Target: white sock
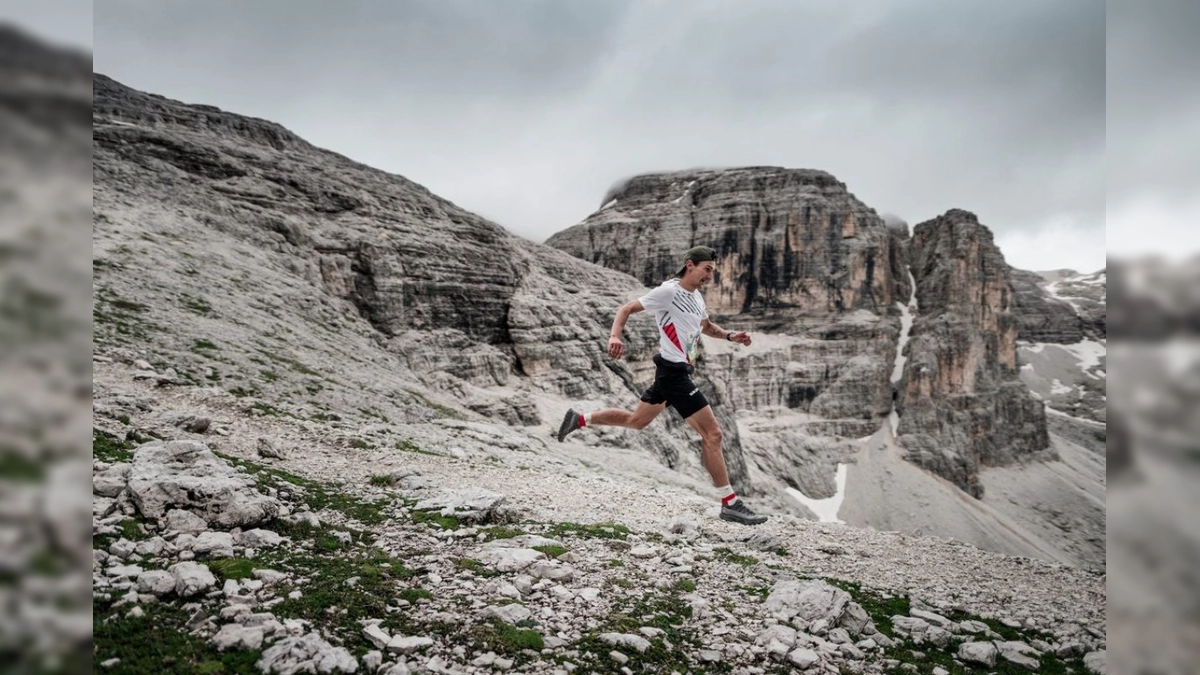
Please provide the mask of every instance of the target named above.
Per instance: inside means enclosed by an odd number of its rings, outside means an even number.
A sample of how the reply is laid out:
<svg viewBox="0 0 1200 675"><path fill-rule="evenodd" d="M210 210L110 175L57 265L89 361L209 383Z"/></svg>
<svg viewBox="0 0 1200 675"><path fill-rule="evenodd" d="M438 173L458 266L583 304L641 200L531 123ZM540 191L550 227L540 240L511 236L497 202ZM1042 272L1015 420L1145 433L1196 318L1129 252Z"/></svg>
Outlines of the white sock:
<svg viewBox="0 0 1200 675"><path fill-rule="evenodd" d="M717 488L718 492L722 495L721 499L723 506L729 506L737 502L738 498L735 492L730 485L727 485L722 487Z"/></svg>
<svg viewBox="0 0 1200 675"><path fill-rule="evenodd" d="M588 412L590 413L586 413L582 416L586 425L590 425L592 421L592 417L593 413Z"/></svg>

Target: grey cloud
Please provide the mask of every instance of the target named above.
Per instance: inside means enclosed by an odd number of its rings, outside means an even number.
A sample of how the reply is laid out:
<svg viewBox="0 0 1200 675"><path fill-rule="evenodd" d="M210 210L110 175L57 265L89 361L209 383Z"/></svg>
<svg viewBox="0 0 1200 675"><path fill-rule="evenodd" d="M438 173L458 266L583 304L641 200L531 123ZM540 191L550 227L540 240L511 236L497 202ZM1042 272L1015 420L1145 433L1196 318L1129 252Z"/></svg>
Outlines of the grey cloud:
<svg viewBox="0 0 1200 675"><path fill-rule="evenodd" d="M997 231L1031 231L1066 221L1104 236L1104 6L1091 0L991 2L980 0L863 0L853 3L770 1L557 2L550 0L359 3L141 3L109 0L96 8L97 70L138 88L280 121L313 142L419 182L531 239L540 240L586 216L615 181L636 173L703 166L776 165L829 169L870 205L916 222L955 206L974 210Z"/></svg>

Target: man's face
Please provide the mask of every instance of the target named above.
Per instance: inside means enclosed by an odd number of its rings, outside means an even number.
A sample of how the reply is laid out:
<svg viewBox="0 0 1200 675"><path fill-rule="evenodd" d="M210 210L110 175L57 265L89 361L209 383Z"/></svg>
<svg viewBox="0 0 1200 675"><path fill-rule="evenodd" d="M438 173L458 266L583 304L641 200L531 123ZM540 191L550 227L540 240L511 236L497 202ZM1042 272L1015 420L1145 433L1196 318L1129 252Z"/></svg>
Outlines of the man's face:
<svg viewBox="0 0 1200 675"><path fill-rule="evenodd" d="M690 279L700 286L704 286L712 280L716 265L714 261L705 261L698 263L689 263L689 267L688 274L692 275Z"/></svg>

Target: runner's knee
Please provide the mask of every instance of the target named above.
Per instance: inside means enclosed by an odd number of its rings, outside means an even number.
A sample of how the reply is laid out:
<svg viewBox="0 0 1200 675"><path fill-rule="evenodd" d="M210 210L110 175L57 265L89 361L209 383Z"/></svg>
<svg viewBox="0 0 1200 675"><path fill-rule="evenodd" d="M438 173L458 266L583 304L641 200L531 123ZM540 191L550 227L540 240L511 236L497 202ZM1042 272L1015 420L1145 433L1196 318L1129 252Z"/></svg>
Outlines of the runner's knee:
<svg viewBox="0 0 1200 675"><path fill-rule="evenodd" d="M719 446L723 439L723 434L719 427L715 427L703 433L703 439L709 444L713 446Z"/></svg>

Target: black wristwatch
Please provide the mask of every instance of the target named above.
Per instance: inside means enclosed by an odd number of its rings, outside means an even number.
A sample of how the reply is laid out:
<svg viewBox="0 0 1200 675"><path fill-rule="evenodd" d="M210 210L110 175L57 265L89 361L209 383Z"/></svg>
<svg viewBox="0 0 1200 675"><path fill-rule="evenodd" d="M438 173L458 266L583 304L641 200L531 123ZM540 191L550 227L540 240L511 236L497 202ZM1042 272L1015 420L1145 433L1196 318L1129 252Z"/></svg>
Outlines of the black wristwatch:
<svg viewBox="0 0 1200 675"><path fill-rule="evenodd" d="M733 335L732 331L727 331L727 335L726 337L727 341L733 341L732 335Z"/></svg>

